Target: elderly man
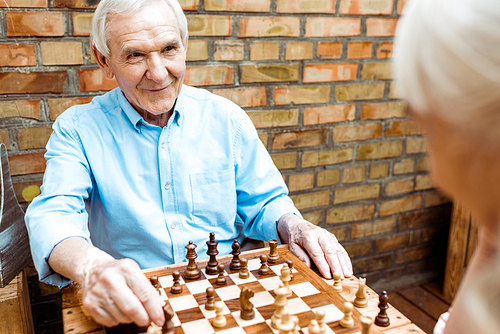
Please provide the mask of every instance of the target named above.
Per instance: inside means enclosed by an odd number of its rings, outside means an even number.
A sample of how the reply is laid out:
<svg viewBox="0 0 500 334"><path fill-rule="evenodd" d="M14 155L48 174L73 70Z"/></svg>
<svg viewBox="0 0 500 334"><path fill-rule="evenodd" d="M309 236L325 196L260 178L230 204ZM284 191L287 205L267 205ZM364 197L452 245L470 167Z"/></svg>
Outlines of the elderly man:
<svg viewBox="0 0 500 334"><path fill-rule="evenodd" d="M208 92L183 85L188 35L186 19L177 0L102 0L95 13L93 21L93 52L101 69L108 78L116 78L119 88L94 99L91 104L70 108L55 121L46 152L47 166L41 195L30 205L26 217L34 260L42 280L62 286L73 280L82 285L84 306L96 321L108 326L133 322L143 326L152 321L159 325L163 322L161 300L139 269L184 261L186 244L192 239L198 246L198 254L204 254L209 232L216 232L220 253L230 253L232 239L252 238L264 240L274 238L290 244L290 248L301 260L310 265L309 255L325 277L330 277L333 270L351 276L352 268L348 255L332 234L303 220L288 196L286 187L245 112L231 102Z"/></svg>

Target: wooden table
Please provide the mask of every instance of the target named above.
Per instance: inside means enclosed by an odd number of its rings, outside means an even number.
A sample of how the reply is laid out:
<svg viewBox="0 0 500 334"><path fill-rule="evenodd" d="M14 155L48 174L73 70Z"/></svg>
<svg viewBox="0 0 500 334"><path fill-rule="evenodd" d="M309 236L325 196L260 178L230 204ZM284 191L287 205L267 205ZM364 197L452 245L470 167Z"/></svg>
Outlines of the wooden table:
<svg viewBox="0 0 500 334"><path fill-rule="evenodd" d="M334 282L325 280L305 265L289 251L287 245L277 247L281 262L292 258L296 271L321 292L321 296L341 310L345 301L353 301L358 287L358 281L354 278L347 279L342 281L343 291L339 293L333 291L331 286ZM106 334L103 328L82 312L81 292L80 288L76 283L72 284L62 290L64 333L71 334ZM387 311L391 324L384 328L373 325L370 334L420 334L425 333L391 305ZM361 329L359 319L362 314L374 318L378 313L378 295L367 286L368 307L360 309L354 308L353 315L355 326L350 329L341 328L338 322L330 328L337 334L360 333ZM145 275L149 278L153 275L160 277L170 275L175 270L185 267L187 262L174 265L144 270ZM242 252L241 256L249 260L259 258L261 254L268 254L269 248ZM219 263L224 263L227 269L232 256L230 255L216 257ZM200 269L204 268L209 259L203 259L197 262Z"/></svg>

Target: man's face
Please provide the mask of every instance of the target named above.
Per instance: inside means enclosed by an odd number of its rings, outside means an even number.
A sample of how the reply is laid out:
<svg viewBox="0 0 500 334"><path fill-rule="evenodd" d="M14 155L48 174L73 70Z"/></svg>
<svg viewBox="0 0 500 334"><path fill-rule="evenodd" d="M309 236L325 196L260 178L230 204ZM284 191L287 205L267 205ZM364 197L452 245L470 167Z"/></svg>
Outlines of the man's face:
<svg viewBox="0 0 500 334"><path fill-rule="evenodd" d="M126 98L139 113L144 116L148 113L157 115L168 112L173 106L181 89L186 68L185 64L187 47L181 39L177 21L172 9L165 3L155 1L153 5L148 5L139 12L131 16L110 16L108 23L108 46L110 50L109 60L96 54L102 61L98 60L102 69L108 78L115 77Z"/></svg>

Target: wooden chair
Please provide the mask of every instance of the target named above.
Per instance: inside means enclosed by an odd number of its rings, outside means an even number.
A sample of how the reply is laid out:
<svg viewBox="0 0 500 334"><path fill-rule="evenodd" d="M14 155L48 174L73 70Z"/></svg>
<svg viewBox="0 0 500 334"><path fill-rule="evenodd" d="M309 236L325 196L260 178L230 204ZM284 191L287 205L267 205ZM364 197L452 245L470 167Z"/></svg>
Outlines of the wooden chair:
<svg viewBox="0 0 500 334"><path fill-rule="evenodd" d="M4 144L0 143L0 238L0 333L15 333L30 334L34 332L26 273L24 269L32 261L27 230L24 221L24 213L17 201L12 184L8 163L7 149Z"/></svg>

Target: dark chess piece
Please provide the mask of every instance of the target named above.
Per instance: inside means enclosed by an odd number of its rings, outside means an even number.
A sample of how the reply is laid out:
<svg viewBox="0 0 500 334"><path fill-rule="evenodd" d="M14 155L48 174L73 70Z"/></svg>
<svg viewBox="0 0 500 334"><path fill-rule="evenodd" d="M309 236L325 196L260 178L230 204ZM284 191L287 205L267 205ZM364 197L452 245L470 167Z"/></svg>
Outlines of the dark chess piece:
<svg viewBox="0 0 500 334"><path fill-rule="evenodd" d="M250 276L248 269L248 260L244 258L241 258L240 260L241 268L239 272L239 278L242 279L248 279Z"/></svg>
<svg viewBox="0 0 500 334"><path fill-rule="evenodd" d="M180 275L179 271L174 271L172 275L173 277L173 284L171 288L171 293L174 294L181 294L183 289L181 284L180 283Z"/></svg>
<svg viewBox="0 0 500 334"><path fill-rule="evenodd" d="M215 310L215 291L213 287L207 287L206 292L206 298L205 309L210 311Z"/></svg>
<svg viewBox="0 0 500 334"><path fill-rule="evenodd" d="M254 297L254 292L250 289L245 286L243 286L241 291L240 294L240 299L239 297L241 311L240 314L241 319L246 320L250 320L254 319L255 315L255 313L253 307L254 305L250 302L250 298Z"/></svg>
<svg viewBox="0 0 500 334"><path fill-rule="evenodd" d="M224 275L224 272L225 268L224 264L220 263L219 263L218 267L219 275L216 280L216 284L219 285L226 285L227 283L227 281Z"/></svg>
<svg viewBox="0 0 500 334"><path fill-rule="evenodd" d="M197 257L196 251L195 250L197 246L197 245L192 242L194 241L189 241L189 244L184 247L187 249L186 259L190 260L189 261L185 271L184 274L185 279L192 280L199 279L201 276L201 272L198 267L195 261Z"/></svg>
<svg viewBox="0 0 500 334"><path fill-rule="evenodd" d="M379 296L379 302L378 307L380 310L379 314L376 316L375 321L375 325L382 327L388 327L390 324L390 320L388 316L386 311L388 308L388 304L389 298L386 291L382 291Z"/></svg>
<svg viewBox="0 0 500 334"><path fill-rule="evenodd" d="M216 259L216 257L219 253L217 249L218 242L216 241L215 240L215 234L216 233L212 232L210 234L209 241L206 242L208 248L207 253L210 257L206 267L205 270L207 275L216 275L218 274L218 270L217 268L218 262Z"/></svg>
<svg viewBox="0 0 500 334"><path fill-rule="evenodd" d="M233 249L231 253L233 256L233 258L230 264L230 269L233 270L240 270L241 266L239 256L241 254L240 250L241 246L236 238L234 241L232 245L232 249Z"/></svg>
<svg viewBox="0 0 500 334"><path fill-rule="evenodd" d="M159 288L159 284L158 277L157 275L154 275L150 277L150 281L152 285L155 289L158 289Z"/></svg>
<svg viewBox="0 0 500 334"><path fill-rule="evenodd" d="M293 281L294 275L292 269L293 271L293 261L291 259L287 259L289 260L286 260L286 262L290 270L290 281Z"/></svg>
<svg viewBox="0 0 500 334"><path fill-rule="evenodd" d="M267 265L267 255L263 254L260 256L261 266L258 273L261 275L268 275L270 272L270 270L268 266Z"/></svg>
<svg viewBox="0 0 500 334"><path fill-rule="evenodd" d="M167 303L163 308L165 319L164 325L162 327L162 334L174 334L175 332L174 324L172 320L174 316L174 312L171 307L170 304Z"/></svg>
<svg viewBox="0 0 500 334"><path fill-rule="evenodd" d="M269 244L270 250L267 262L273 264L275 264L279 262L279 256L277 251L278 241L275 239L271 239L273 240L269 240Z"/></svg>

